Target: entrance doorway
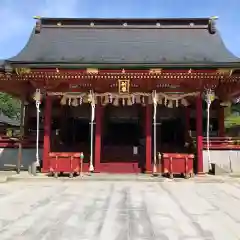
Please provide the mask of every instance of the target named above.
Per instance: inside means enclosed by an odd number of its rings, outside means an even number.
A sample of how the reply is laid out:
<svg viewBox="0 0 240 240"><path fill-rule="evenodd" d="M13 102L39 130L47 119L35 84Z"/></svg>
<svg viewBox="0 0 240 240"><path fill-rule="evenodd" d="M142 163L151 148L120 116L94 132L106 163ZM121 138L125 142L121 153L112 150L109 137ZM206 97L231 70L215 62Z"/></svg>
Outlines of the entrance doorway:
<svg viewBox="0 0 240 240"><path fill-rule="evenodd" d="M64 152L71 153L75 152L79 153L80 152L84 152L85 157L84 159L86 163L89 159L90 155L90 124L89 126L90 118L90 109L89 104L83 104L80 106L74 107L66 105L62 106L60 105L56 106L55 111L53 111L51 130L51 152Z"/></svg>
<svg viewBox="0 0 240 240"><path fill-rule="evenodd" d="M185 131L185 119L184 108L180 108L174 109L172 108L168 108L160 106L158 110L157 119L157 125L156 129L157 133L156 135L157 147L157 151L163 153L182 153L186 151L185 146L185 138L186 134Z"/></svg>
<svg viewBox="0 0 240 240"><path fill-rule="evenodd" d="M136 104L132 106L117 106L117 107L110 105L106 106L104 110L103 129L102 136L101 165L110 167L117 166L118 169L115 169L119 172L123 171L126 172L137 172L141 171L139 167L139 163L140 157L139 150L140 140L144 135L144 123L142 115L142 106ZM122 170L119 168L123 168Z"/></svg>

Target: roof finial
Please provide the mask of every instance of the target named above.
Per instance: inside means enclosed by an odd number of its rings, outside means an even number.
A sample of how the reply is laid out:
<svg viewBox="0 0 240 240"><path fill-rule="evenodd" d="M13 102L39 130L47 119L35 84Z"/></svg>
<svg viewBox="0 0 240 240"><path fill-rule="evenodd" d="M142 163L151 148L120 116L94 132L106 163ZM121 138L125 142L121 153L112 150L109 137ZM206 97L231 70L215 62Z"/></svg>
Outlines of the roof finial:
<svg viewBox="0 0 240 240"><path fill-rule="evenodd" d="M40 16L33 16L33 19L38 20L42 19L41 18Z"/></svg>
<svg viewBox="0 0 240 240"><path fill-rule="evenodd" d="M220 18L217 16L211 16L210 19L214 20L218 20Z"/></svg>
<svg viewBox="0 0 240 240"><path fill-rule="evenodd" d="M211 34L215 34L216 32L216 26L215 21L219 18L217 16L213 16L209 18L208 29L209 33Z"/></svg>

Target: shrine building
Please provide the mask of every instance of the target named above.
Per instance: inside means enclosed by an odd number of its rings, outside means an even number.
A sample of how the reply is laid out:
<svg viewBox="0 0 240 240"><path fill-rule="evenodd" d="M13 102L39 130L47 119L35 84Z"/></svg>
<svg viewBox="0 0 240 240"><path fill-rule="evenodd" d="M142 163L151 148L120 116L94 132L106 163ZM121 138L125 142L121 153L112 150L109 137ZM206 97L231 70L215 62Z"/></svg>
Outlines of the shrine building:
<svg viewBox="0 0 240 240"><path fill-rule="evenodd" d="M224 107L240 94L240 61L226 47L216 27L217 18L135 19L86 19L50 18L37 17L35 26L25 47L15 56L0 62L0 91L8 93L22 100L22 123L21 140L23 149L36 148L36 136L39 149L42 173L50 171L52 158L56 156L60 162L62 158L81 152L84 153L83 171L118 173L152 172L156 159L162 154L196 154L194 170L197 174L206 172L208 160L204 160L204 151L212 147L211 138L225 138L224 119ZM196 144L195 150L190 150L185 147L191 137ZM39 117L36 110L36 99L40 110ZM206 143L206 136L210 142Z"/></svg>

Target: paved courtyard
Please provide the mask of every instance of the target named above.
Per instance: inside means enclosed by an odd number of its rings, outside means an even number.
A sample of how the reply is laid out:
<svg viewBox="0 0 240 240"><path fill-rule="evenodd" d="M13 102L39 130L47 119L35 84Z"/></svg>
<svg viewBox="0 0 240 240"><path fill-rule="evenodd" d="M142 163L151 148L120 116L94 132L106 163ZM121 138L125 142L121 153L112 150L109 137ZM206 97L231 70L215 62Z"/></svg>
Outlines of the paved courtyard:
<svg viewBox="0 0 240 240"><path fill-rule="evenodd" d="M202 239L231 240L240 239L240 185L237 180L224 183L197 183L192 181L176 182L112 182L64 181L14 182L0 184L0 239L19 240L17 239L30 240L52 239L51 240L73 239L129 240L151 239L168 240L198 240Z"/></svg>

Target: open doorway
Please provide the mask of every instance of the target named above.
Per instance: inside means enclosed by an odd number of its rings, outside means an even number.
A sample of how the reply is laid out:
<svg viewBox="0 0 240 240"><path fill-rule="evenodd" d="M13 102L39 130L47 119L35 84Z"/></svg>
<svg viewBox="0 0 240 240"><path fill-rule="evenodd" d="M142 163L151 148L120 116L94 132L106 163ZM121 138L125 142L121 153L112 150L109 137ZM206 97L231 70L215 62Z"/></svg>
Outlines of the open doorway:
<svg viewBox="0 0 240 240"><path fill-rule="evenodd" d="M158 107L157 118L156 135L157 147L157 151L163 153L181 153L186 152L185 144L186 138L185 140L186 135L185 126L186 125L185 118L184 108L178 107L180 108L168 108L161 106Z"/></svg>
<svg viewBox="0 0 240 240"><path fill-rule="evenodd" d="M88 104L84 104L80 106L75 107L66 105L62 107L59 103L59 106L55 107L55 111L53 113L52 119L53 119L51 127L51 152L84 152L86 162L89 159L90 151L90 123L89 125L90 117L90 108Z"/></svg>
<svg viewBox="0 0 240 240"><path fill-rule="evenodd" d="M102 155L101 162L105 163L108 162L114 163L115 162L123 162L127 163L139 161L139 156L138 147L141 139L144 133L143 132L142 111L142 107L137 105L129 106L120 106L116 107L111 105L105 106L104 115L104 119L102 149Z"/></svg>

